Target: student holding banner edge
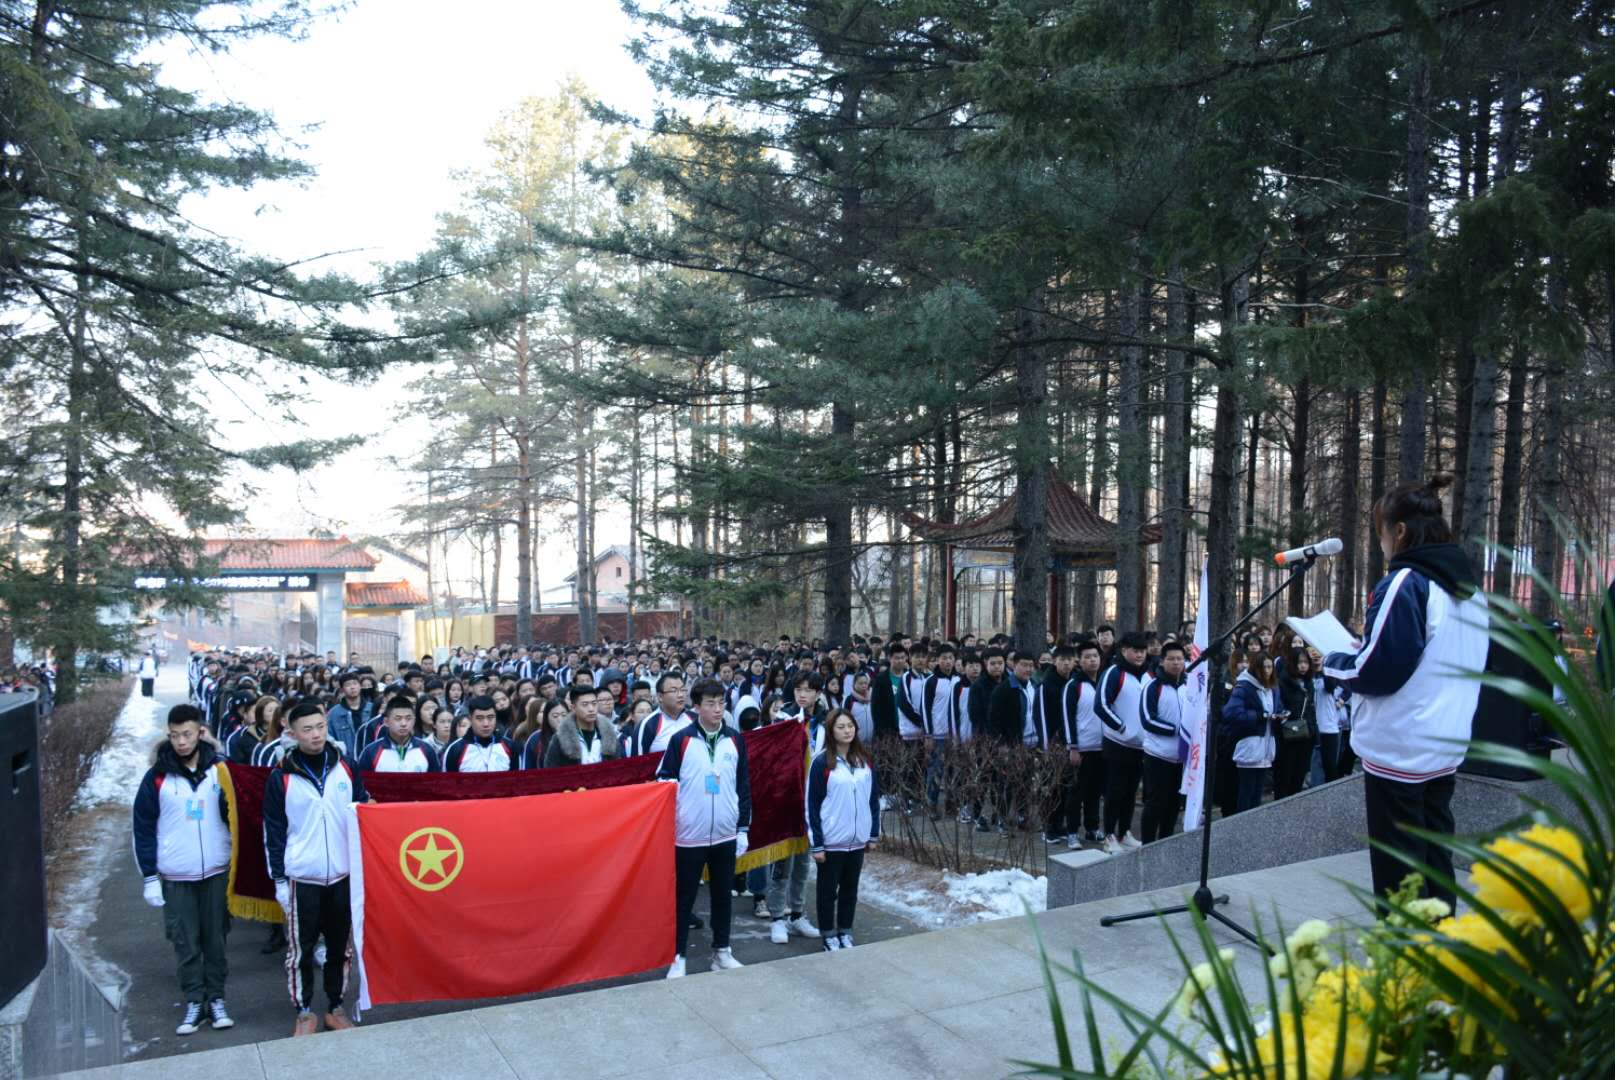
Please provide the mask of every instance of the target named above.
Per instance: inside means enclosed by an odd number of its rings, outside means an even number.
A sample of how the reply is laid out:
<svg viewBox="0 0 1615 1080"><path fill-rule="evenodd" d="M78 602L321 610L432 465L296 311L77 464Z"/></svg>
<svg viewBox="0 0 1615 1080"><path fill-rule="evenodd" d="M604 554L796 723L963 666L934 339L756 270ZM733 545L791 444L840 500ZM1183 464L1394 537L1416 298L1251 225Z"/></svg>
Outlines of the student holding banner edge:
<svg viewBox="0 0 1615 1080"><path fill-rule="evenodd" d="M670 735L656 779L679 784L676 802L676 955L666 977L684 977L691 917L703 870L709 872L711 917L714 952L712 970L736 969L744 966L731 954L730 941L732 914L731 886L736 860L747 851L751 811L751 796L746 745L739 732L723 722L724 688L713 678L697 682L692 694L697 708L696 721L679 728Z"/></svg>

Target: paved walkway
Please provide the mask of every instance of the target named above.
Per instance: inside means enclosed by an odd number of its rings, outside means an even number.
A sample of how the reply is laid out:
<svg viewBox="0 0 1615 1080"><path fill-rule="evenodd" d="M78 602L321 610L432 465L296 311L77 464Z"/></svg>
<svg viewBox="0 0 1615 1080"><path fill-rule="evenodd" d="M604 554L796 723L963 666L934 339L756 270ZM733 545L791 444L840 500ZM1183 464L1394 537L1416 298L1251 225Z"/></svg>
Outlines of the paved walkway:
<svg viewBox="0 0 1615 1080"><path fill-rule="evenodd" d="M663 980L363 1027L353 1031L244 1045L76 1074L86 1078L294 1080L394 1080L404 1071L444 1078L626 1077L837 1078L1004 1077L1016 1071L1013 1060L1053 1061L1054 1049L1031 922L1021 918L861 945L850 953L803 955L734 972L697 974L680 981ZM1164 926L1184 940L1193 933L1187 915L1101 929L1099 916L1179 902L1183 889L1053 910L1034 917L1050 953L1066 959L1075 948L1100 984L1156 1008L1177 991L1183 977ZM1367 854L1357 853L1222 879L1213 884L1233 898L1226 911L1241 922L1294 925L1307 918L1366 919L1344 883L1367 884ZM1262 953L1219 926L1212 926L1218 943L1235 945L1238 970L1247 987L1259 986ZM1121 1046L1126 1032L1108 1015L1101 1026L1107 1042ZM1079 1005L1068 983L1061 993L1068 1011Z"/></svg>

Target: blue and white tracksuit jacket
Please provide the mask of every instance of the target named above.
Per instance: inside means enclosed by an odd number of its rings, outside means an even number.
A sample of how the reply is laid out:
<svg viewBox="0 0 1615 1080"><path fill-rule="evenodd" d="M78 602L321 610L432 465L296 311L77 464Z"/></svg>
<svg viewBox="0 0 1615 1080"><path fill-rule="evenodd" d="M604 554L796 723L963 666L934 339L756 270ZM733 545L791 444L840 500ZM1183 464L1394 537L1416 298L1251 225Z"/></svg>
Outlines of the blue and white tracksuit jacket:
<svg viewBox="0 0 1615 1080"><path fill-rule="evenodd" d="M1143 749L1148 756L1167 762L1177 763L1183 760L1183 749L1190 741L1183 725L1185 713L1182 701L1184 681L1181 677L1175 682L1158 675L1147 679L1143 684L1141 722L1143 733Z"/></svg>
<svg viewBox="0 0 1615 1080"><path fill-rule="evenodd" d="M1142 684L1139 675L1118 663L1110 666L1102 675L1095 710L1102 723L1101 733L1104 739L1132 749L1143 749L1143 731L1141 721Z"/></svg>
<svg viewBox="0 0 1615 1080"><path fill-rule="evenodd" d="M228 869L231 851L227 804L219 776L227 766L208 743L200 745L196 771L187 771L166 742L159 747L157 761L139 783L133 807L133 851L142 876L147 882L159 876L170 881L202 881Z"/></svg>
<svg viewBox="0 0 1615 1080"><path fill-rule="evenodd" d="M873 769L867 763L856 767L838 757L833 768L829 764L831 755L826 751L814 757L809 767L805 803L805 813L811 852L862 850L870 840L878 838L880 829L879 790Z"/></svg>
<svg viewBox="0 0 1615 1080"><path fill-rule="evenodd" d="M508 739L497 735L482 739L470 733L451 743L443 755L442 771L467 773L478 772L498 772L519 770L521 766L520 756Z"/></svg>
<svg viewBox="0 0 1615 1080"><path fill-rule="evenodd" d="M367 800L360 772L335 747L328 745L318 763L311 762L299 751L291 751L268 776L262 809L267 863L272 880L289 880L318 885L331 885L347 877L350 871L348 839L350 805Z"/></svg>
<svg viewBox="0 0 1615 1080"><path fill-rule="evenodd" d="M368 772L405 773L441 772L441 763L435 750L423 740L413 736L401 747L395 744L389 736L384 736L370 743L358 756L357 762L361 770Z"/></svg>
<svg viewBox="0 0 1615 1080"><path fill-rule="evenodd" d="M752 807L748 760L744 739L734 728L723 724L711 738L697 721L676 730L670 737L657 772L657 780L678 782L675 845L681 847L707 847L729 842L749 829Z"/></svg>
<svg viewBox="0 0 1615 1080"><path fill-rule="evenodd" d="M1099 690L1098 684L1090 680L1080 672L1075 672L1062 689L1062 717L1065 740L1068 747L1083 753L1099 751L1103 742L1102 725L1096 706Z"/></svg>
<svg viewBox="0 0 1615 1080"><path fill-rule="evenodd" d="M1394 566L1391 573L1376 586L1365 621L1367 632L1360 651L1332 653L1325 659L1323 673L1352 692L1351 746L1367 772L1394 781L1416 784L1453 773L1466 754L1481 684L1473 675L1485 669L1489 643L1487 602L1478 591L1462 601L1414 566Z"/></svg>

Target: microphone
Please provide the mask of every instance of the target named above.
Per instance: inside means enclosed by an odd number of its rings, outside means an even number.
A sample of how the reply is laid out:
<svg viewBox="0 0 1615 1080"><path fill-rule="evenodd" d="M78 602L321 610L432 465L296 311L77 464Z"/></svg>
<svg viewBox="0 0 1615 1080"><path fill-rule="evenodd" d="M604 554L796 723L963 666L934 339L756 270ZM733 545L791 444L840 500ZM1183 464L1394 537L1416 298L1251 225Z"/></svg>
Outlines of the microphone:
<svg viewBox="0 0 1615 1080"><path fill-rule="evenodd" d="M1343 551L1344 545L1339 538L1330 538L1306 546L1277 553L1273 557L1277 566L1285 566L1310 560L1317 557L1336 555Z"/></svg>

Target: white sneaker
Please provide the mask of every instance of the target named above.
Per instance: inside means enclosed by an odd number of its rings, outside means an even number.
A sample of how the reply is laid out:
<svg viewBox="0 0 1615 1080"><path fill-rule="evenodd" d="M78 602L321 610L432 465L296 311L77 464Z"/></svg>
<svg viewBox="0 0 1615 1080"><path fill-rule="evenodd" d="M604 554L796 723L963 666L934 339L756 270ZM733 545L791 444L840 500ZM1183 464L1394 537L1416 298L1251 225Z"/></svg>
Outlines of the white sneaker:
<svg viewBox="0 0 1615 1080"><path fill-rule="evenodd" d="M788 933L810 939L817 939L821 937L820 931L812 925L805 914L787 922Z"/></svg>
<svg viewBox="0 0 1615 1080"><path fill-rule="evenodd" d="M789 936L786 920L782 919L776 919L771 922L770 933L770 939L772 943L780 945L787 944Z"/></svg>
<svg viewBox="0 0 1615 1080"><path fill-rule="evenodd" d="M889 797L885 795L881 795L879 798L880 811L884 812L891 810L891 801Z"/></svg>
<svg viewBox="0 0 1615 1080"><path fill-rule="evenodd" d="M1142 842L1135 838L1129 830L1122 838L1120 842L1122 848L1126 850L1136 850L1143 846Z"/></svg>
<svg viewBox="0 0 1615 1080"><path fill-rule="evenodd" d="M314 952L314 965L324 968L327 957L326 945L322 941L316 945Z"/></svg>
<svg viewBox="0 0 1615 1080"><path fill-rule="evenodd" d="M1104 840L1103 845L1103 851L1108 855L1121 853L1123 849L1121 845L1113 835L1107 835Z"/></svg>
<svg viewBox="0 0 1615 1080"><path fill-rule="evenodd" d="M1080 836L1076 833L1069 833L1066 838L1066 844L1068 849L1075 850L1082 846L1082 842Z"/></svg>
<svg viewBox="0 0 1615 1080"><path fill-rule="evenodd" d="M842 948L840 938L835 935L828 935L824 937L824 949L827 951L838 951Z"/></svg>
<svg viewBox="0 0 1615 1080"><path fill-rule="evenodd" d="M839 935L840 949L851 949L854 945L852 934L849 932L844 932Z"/></svg>
<svg viewBox="0 0 1615 1080"><path fill-rule="evenodd" d="M676 955L666 974L666 979L683 978L686 974L686 959L683 954Z"/></svg>
<svg viewBox="0 0 1615 1080"><path fill-rule="evenodd" d="M745 965L733 956L731 948L726 947L715 950L711 965L711 971L740 969Z"/></svg>

